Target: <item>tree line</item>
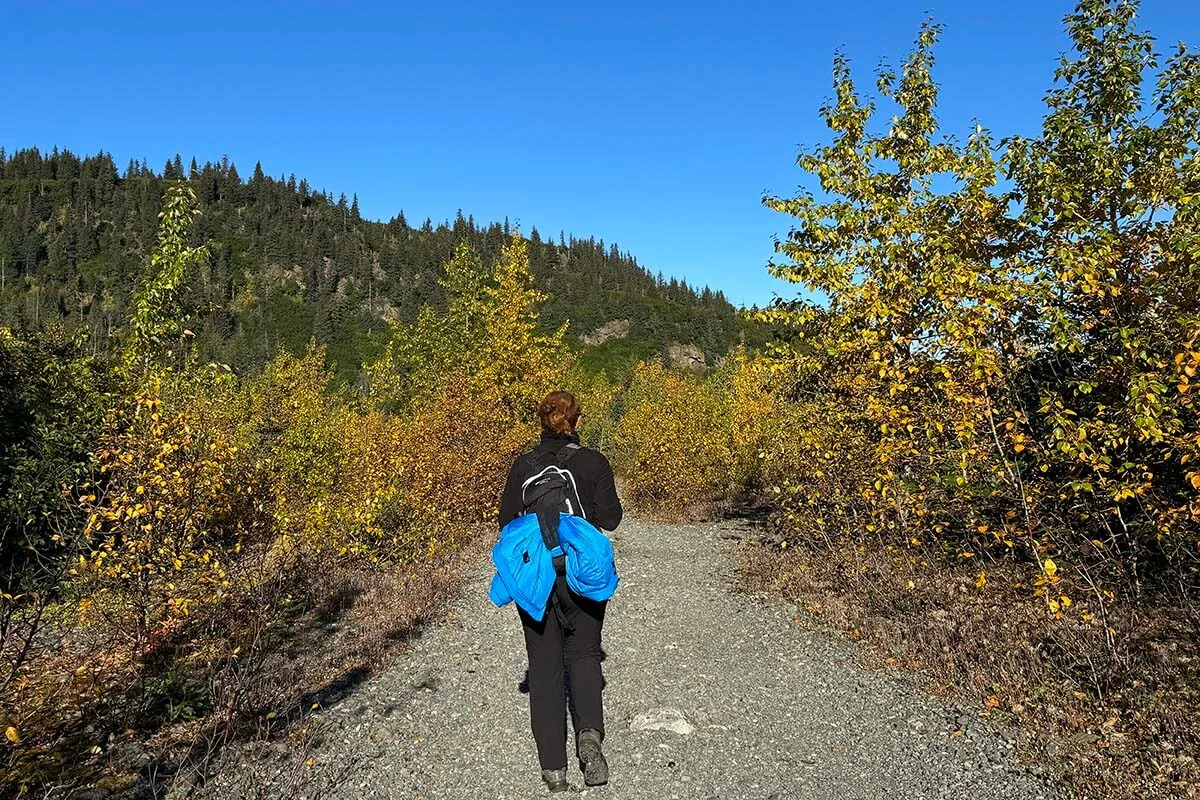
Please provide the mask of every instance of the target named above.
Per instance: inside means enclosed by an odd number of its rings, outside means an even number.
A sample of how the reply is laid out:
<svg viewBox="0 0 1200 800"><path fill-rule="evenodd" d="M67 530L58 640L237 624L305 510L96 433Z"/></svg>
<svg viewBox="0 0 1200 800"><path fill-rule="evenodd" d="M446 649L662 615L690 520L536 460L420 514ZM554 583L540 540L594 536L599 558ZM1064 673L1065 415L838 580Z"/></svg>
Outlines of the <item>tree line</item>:
<svg viewBox="0 0 1200 800"><path fill-rule="evenodd" d="M412 322L423 305L440 305L445 299L437 274L459 243L467 242L486 260L495 258L516 229L507 221L482 225L460 211L452 222L410 224L402 212L385 223L363 219L357 199L313 189L304 179L267 176L259 163L245 181L228 159L186 166L178 155L158 170L133 160L121 171L108 153L82 157L61 149L44 154L35 148L0 154L0 324L35 332L53 323L88 331L95 346L107 346L127 315L127 302L155 236L162 199L168 187L182 181L193 188L203 213L191 235L207 246L208 257L191 275L186 298L194 335L205 356L240 370L260 368L281 348L299 354L311 338L324 345L340 377L353 382L361 364L383 350L391 321ZM598 367L616 367L659 355L672 343L695 344L712 360L720 357L751 330L722 293L651 273L613 243L561 235L552 241L533 228L528 232L531 272L549 297L541 316L548 330L567 322L573 341L613 320L629 320L629 332L621 341L606 343L588 357Z"/></svg>

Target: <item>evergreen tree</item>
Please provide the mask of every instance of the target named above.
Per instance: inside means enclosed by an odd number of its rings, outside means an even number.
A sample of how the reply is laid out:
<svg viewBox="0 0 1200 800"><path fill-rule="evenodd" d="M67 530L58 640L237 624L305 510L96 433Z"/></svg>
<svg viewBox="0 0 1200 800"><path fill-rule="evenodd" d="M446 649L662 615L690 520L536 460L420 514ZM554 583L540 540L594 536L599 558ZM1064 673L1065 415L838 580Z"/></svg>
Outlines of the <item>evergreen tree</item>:
<svg viewBox="0 0 1200 800"><path fill-rule="evenodd" d="M423 305L442 306L449 290L436 278L459 244L469 244L486 264L498 262L514 228L510 220L482 227L465 211L437 226L427 217L419 229L411 228L402 212L386 224L363 221L359 203L313 191L306 180L267 177L258 162L248 184L242 183L228 158L198 166L193 156L188 176L203 214L195 224L192 244L212 242L211 254L185 286L186 303L200 311L196 326L206 358L253 369L272 356L276 345L298 350L314 335L333 344L340 375L352 379L362 353L373 352L370 332L383 330L379 317L383 312L411 322ZM133 159L120 176L106 152L82 159L64 150L44 154L32 149L3 153L0 176L0 325L37 328L52 321L101 333L118 329L130 318L127 302L138 274L128 266L144 258L155 237L166 181L182 180L182 157L166 162L160 175ZM691 341L689 331L707 331L702 318L713 313L733 314L732 308L714 311L689 289L669 301L653 277L618 249L589 238L566 237L544 243L534 231L526 249L529 270L539 288L553 290L540 307L540 323L552 331L570 319L570 333L581 336L615 319L633 319L626 351L646 357L672 340ZM715 347L725 349L736 341L736 323ZM30 181L40 182L40 191L29 191Z"/></svg>

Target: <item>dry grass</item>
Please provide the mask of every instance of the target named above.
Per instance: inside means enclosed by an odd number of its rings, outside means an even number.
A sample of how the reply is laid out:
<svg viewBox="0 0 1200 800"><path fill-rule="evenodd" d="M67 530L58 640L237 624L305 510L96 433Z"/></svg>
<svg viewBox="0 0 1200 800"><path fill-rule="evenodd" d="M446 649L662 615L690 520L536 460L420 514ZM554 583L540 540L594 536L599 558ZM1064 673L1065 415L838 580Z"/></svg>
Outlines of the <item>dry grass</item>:
<svg viewBox="0 0 1200 800"><path fill-rule="evenodd" d="M340 776L312 771L306 754L320 731L318 710L339 700L392 660L427 623L440 617L461 584L465 567L482 557L486 537L476 537L453 554L395 567L325 563L297 571L286 580L262 584L254 594L161 640L147 657L134 662L113 655L112 667L87 671L88 684L55 693L43 736L10 750L7 766L0 764L0 794L32 798L69 798L86 791L89 797L163 797L170 788L201 787L226 748L273 749L287 757L272 760L263 776L264 787L296 786L297 793L316 798L335 785ZM69 642L101 652L112 642L84 640L97 634L95 628L78 630ZM75 664L65 650L52 660ZM89 676L104 676L102 685Z"/></svg>
<svg viewBox="0 0 1200 800"><path fill-rule="evenodd" d="M1026 754L1043 762L1062 784L1082 799L1200 798L1200 644L1194 622L1174 607L1109 603L1086 622L1082 601L1059 619L1022 582L1026 578L1015 565L916 562L883 549L787 550L760 544L746 546L740 572L747 589L782 595L797 604L798 617L862 642L861 659L871 666L915 672L929 689L977 706L982 714L1019 726ZM980 587L980 569L988 574Z"/></svg>

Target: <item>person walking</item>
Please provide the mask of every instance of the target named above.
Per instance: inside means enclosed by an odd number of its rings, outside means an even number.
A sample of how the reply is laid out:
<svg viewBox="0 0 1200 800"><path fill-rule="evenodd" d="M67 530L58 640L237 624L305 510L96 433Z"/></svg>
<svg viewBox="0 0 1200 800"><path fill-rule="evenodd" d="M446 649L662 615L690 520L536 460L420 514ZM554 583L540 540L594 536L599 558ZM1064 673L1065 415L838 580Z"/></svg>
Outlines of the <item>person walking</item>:
<svg viewBox="0 0 1200 800"><path fill-rule="evenodd" d="M528 655L528 676L531 724L544 781L551 792L567 791L566 717L568 709L576 739L576 753L588 787L608 782L608 766L602 750L605 728L601 694L604 686L601 663L603 657L601 639L607 601L591 600L571 591L561 557L555 560L556 576L540 621L523 608L518 608ZM498 522L501 530L511 521L531 511L531 487L536 485L538 476L557 469L569 471L564 512L582 517L601 530L616 530L623 513L609 460L600 452L580 445L578 434L583 415L578 399L567 391L553 391L541 402L538 412L542 428L541 441L536 447L518 457L510 470L500 504Z"/></svg>

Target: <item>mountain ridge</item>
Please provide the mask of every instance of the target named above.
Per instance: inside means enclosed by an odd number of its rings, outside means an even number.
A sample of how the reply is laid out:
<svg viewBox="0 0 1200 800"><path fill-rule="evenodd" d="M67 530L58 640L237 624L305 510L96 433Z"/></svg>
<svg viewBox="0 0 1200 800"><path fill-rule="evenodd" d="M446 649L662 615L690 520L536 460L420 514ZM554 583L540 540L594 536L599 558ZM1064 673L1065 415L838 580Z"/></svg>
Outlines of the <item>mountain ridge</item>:
<svg viewBox="0 0 1200 800"><path fill-rule="evenodd" d="M188 299L196 314L197 339L204 353L241 369L257 368L282 348L296 352L312 338L325 345L340 375L348 379L382 347L389 322L410 322L423 305L439 306L445 300L437 276L458 242L468 240L488 265L495 259L504 240L517 232L507 220L480 225L460 211L452 221L411 226L402 212L385 222L363 219L354 199L313 190L305 179L269 177L258 163L246 181L228 159L185 167L178 154L159 171L132 160L122 174L106 152L81 157L56 147L49 155L31 147L11 154L0 148L0 324L35 331L56 320L72 330L87 329L102 343L120 326L154 236L163 192L173 182L186 181L196 192L203 214L196 222L195 241L210 243L211 259L194 279ZM614 244L560 234L556 242L530 227L530 266L537 286L549 294L541 315L548 329L565 323L585 362L596 368L617 368L638 359L662 357L672 345L691 345L716 358L744 339L748 325L723 293L654 275ZM583 344L586 336L614 320L629 320L628 333L593 346Z"/></svg>

